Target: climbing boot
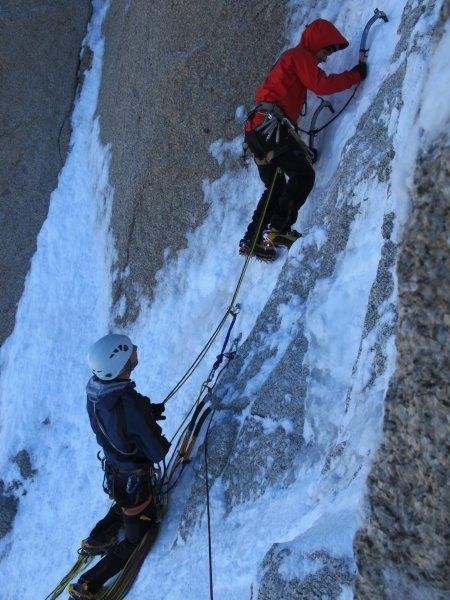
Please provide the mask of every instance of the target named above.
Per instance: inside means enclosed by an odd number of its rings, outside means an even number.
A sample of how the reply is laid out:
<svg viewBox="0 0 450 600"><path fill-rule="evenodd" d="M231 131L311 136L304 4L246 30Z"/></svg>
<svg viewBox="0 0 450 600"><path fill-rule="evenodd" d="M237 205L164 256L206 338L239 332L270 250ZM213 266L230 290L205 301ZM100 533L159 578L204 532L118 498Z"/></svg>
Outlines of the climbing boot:
<svg viewBox="0 0 450 600"><path fill-rule="evenodd" d="M100 600L105 592L105 588L102 588L96 592L90 592L87 583L80 581L69 585L68 590L70 600Z"/></svg>
<svg viewBox="0 0 450 600"><path fill-rule="evenodd" d="M83 554L90 555L104 554L108 552L117 542L117 532L112 533L110 532L106 532L95 536L91 536L81 541L81 551Z"/></svg>
<svg viewBox="0 0 450 600"><path fill-rule="evenodd" d="M290 248L295 241L301 237L301 234L297 231L293 229L289 229L283 232L275 228L270 229L265 231L263 236L263 240L271 243L275 246L284 246Z"/></svg>
<svg viewBox="0 0 450 600"><path fill-rule="evenodd" d="M269 262L276 260L276 250L273 244L269 241L259 240L255 245L252 255L256 256L258 259ZM248 255L251 253L252 241L246 238L242 238L239 243L239 253L242 255Z"/></svg>

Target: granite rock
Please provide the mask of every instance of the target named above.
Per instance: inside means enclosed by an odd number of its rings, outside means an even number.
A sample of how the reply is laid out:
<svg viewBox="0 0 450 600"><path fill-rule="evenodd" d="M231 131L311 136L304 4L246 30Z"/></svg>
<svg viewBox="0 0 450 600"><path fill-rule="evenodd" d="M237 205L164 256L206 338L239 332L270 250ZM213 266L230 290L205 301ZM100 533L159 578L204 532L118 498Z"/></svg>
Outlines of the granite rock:
<svg viewBox="0 0 450 600"><path fill-rule="evenodd" d="M122 324L135 319L139 308L137 297L141 292L152 297L156 271L163 265L166 250L174 252L186 246L186 233L201 223L208 210L203 198L202 180L219 176L219 166L209 153L209 144L220 137L236 137L242 130L235 117L237 107L244 104L249 111L254 102L254 94L283 45L284 22L288 3L270 0L255 5L245 0L231 2L208 2L204 0L133 0L112 0L104 26L106 39L102 83L98 107L103 142L111 143L112 153L110 181L115 190L112 221L118 252L115 268L119 273L114 288L114 301L126 298L126 309L117 322Z"/></svg>
<svg viewBox="0 0 450 600"><path fill-rule="evenodd" d="M370 515L368 525L359 531L354 544L359 572L355 589L355 598L411 598L438 599L450 597L450 586L448 564L448 504L449 490L447 482L450 380L449 342L450 326L450 285L448 275L450 271L449 247L450 147L447 138L435 142L419 159L415 177L415 190L412 198L413 208L399 252L398 265L398 296L399 318L396 342L398 356L396 370L386 397L383 438L376 462L369 477ZM398 597L399 589L404 590L403 595Z"/></svg>
<svg viewBox="0 0 450 600"><path fill-rule="evenodd" d="M0 240L1 272L0 289L0 344L11 332L14 325L16 306L20 299L32 256L36 248L36 237L47 215L51 192L56 188L58 175L67 153L70 131L70 115L79 77L80 49L91 12L91 3L87 0L2 0L0 7L0 54L2 58L0 73L0 198L0 221L3 225Z"/></svg>

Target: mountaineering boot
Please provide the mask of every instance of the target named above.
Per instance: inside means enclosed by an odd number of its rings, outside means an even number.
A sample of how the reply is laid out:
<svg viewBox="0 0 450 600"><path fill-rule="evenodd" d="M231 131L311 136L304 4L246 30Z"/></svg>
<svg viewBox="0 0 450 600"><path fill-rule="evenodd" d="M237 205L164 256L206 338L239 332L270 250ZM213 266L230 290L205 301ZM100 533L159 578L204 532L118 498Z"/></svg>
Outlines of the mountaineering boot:
<svg viewBox="0 0 450 600"><path fill-rule="evenodd" d="M274 261L276 258L276 250L273 244L269 241L259 240L255 245L252 255L256 256L259 259L265 261ZM248 255L251 253L252 241L246 238L242 238L239 243L239 254L244 255Z"/></svg>
<svg viewBox="0 0 450 600"><path fill-rule="evenodd" d="M111 507L105 517L99 521L86 539L82 540L81 545L81 553L87 555L93 555L104 554L116 544L119 531L123 528L123 520L121 508L115 503Z"/></svg>
<svg viewBox="0 0 450 600"><path fill-rule="evenodd" d="M283 232L279 230L272 227L271 229L265 231L263 236L263 240L271 242L275 246L284 246L290 248L295 241L301 237L300 233L293 229L289 229Z"/></svg>
<svg viewBox="0 0 450 600"><path fill-rule="evenodd" d="M86 582L78 582L69 585L68 590L70 600L100 600L105 591L105 588L102 588L96 592L90 592L88 586Z"/></svg>
<svg viewBox="0 0 450 600"><path fill-rule="evenodd" d="M117 543L117 527L112 527L107 530L96 535L90 535L85 539L81 541L81 552L87 555L91 555L104 554Z"/></svg>

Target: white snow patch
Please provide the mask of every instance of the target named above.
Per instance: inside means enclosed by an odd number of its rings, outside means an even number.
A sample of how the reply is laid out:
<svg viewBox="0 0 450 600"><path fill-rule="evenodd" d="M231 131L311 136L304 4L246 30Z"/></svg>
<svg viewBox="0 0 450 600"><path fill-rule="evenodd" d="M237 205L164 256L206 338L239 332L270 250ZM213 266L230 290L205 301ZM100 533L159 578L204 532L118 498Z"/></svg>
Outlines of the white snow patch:
<svg viewBox="0 0 450 600"><path fill-rule="evenodd" d="M401 240L401 225L408 216L412 171L420 144L420 126L432 138L447 124L449 109L444 100L448 77L445 62L450 44L448 26L429 64L427 47L401 56L393 66L392 56L399 37L398 28L406 2L389 1L385 7L390 23L377 23L370 32L369 73L346 112L318 137L321 159L316 167L317 185L300 214L298 229L308 233L292 248L289 259L300 266L307 246L323 248L329 232L314 223L314 215L357 123L375 98L383 82L406 59L402 108L383 118L394 137L395 151L390 182L382 183L375 179L355 187L354 204L361 204L345 250L339 257L332 276L317 282L306 304L296 295L278 307L279 322L259 342L268 355L257 374L246 382L245 395L254 398L302 326L309 345L302 367L310 372L305 403L304 445L300 449L289 488L269 487L261 498L237 506L225 518L224 485L219 479L211 490L215 597L239 600L250 597L250 585L258 586L260 564L273 543L289 543L296 548L292 558L282 563L284 577L314 574L321 566L307 555L319 549L353 561L352 539L364 516L364 485L378 441L384 395L395 360L394 339L387 341L386 371L367 389L377 332L372 330L360 346L367 302L384 242L380 231L386 212L395 212L393 240ZM113 193L108 184L110 149L101 146L95 117L103 50L101 23L109 3L97 0L87 39L94 52L94 61L74 111L71 150L51 199L49 215L42 229L18 309L15 330L0 351L1 473L7 484L19 475L9 458L26 446L38 475L22 484L29 493L21 498L13 532L0 542L4 573L2 596L24 600L43 599L74 559L77 543L109 506L101 488L102 474L95 457L97 449L85 414L83 389L89 374L84 355L91 342L108 331L111 309L111 267L115 250L107 228ZM230 141L216 140L210 150L225 171L217 181L204 181L203 190L209 213L201 226L188 234L188 247L174 255L166 254L166 264L157 275L153 302L142 296L140 317L128 332L140 348L140 364L136 371L137 387L157 401L162 400L201 350L229 306L244 261L235 251L263 188L254 165L247 170L237 166L243 136ZM203 598L208 594L206 517L185 543L178 535L178 525L194 473L187 469L173 495L161 532L128 598L172 599ZM333 55L326 68L331 72L351 68L356 62L361 27L377 5L347 1L312 6L292 1L291 42L298 42L300 27L319 16L332 19L352 43L347 51ZM288 253L284 252L273 265L251 262L237 299L242 308L234 331L247 337L273 291ZM170 438L193 401L221 346L223 331L194 375L168 405L165 430ZM267 435L281 427L289 434L294 426L290 420L261 419ZM417 26L416 34L429 32L438 7L433 16ZM331 99L337 110L343 104L347 93ZM126 305L122 298L114 309L123 315ZM351 588L345 586L340 598L352 598ZM389 323L389 304L380 307ZM236 119L243 118L244 107L237 107Z"/></svg>

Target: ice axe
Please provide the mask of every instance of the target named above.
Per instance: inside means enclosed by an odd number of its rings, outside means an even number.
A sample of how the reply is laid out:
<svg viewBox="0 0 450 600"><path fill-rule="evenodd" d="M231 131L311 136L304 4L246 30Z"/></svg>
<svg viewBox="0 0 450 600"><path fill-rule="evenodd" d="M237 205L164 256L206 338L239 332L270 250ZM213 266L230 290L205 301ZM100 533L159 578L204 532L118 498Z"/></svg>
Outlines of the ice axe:
<svg viewBox="0 0 450 600"><path fill-rule="evenodd" d="M321 98L321 103L315 111L311 120L309 131L301 130L309 136L309 148L313 153L315 158L314 163L317 158L317 151L314 145L314 140L318 133L320 132L333 122L346 108L353 98L360 84L358 84L349 98L339 112L335 113L334 109L329 101L326 101ZM359 62L366 62L369 49L366 46L367 39L369 31L372 26L378 19L382 19L384 22L388 22L388 16L383 12L376 8L373 15L366 24L362 34L359 52ZM316 124L319 115L324 108L328 108L334 115L330 120L321 127L317 129Z"/></svg>
<svg viewBox="0 0 450 600"><path fill-rule="evenodd" d="M382 19L384 22L388 22L388 18L386 14L382 11L376 8L374 11L374 14L371 18L367 23L363 31L361 39L359 54L359 62L366 62L369 49L365 47L366 45L368 34L371 27L378 19Z"/></svg>

